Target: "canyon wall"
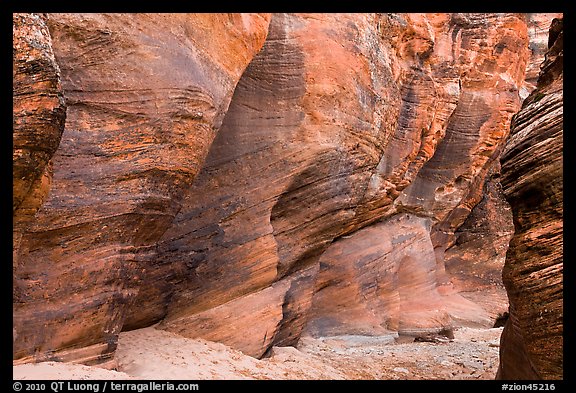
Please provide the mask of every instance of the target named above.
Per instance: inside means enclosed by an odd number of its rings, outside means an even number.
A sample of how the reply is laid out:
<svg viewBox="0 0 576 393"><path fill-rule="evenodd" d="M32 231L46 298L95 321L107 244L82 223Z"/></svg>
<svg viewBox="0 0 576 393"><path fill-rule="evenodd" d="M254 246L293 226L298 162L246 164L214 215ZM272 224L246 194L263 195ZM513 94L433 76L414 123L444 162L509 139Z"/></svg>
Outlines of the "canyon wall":
<svg viewBox="0 0 576 393"><path fill-rule="evenodd" d="M471 209L482 197L484 180L497 162L494 158L506 136L511 117L519 108L518 88L522 84L528 56L525 21L513 15L365 15L273 15L266 43L241 78L222 126L203 166L172 226L158 244L157 255L151 261L150 289L142 291L138 303L148 310L159 310L150 319L130 326L137 327L163 319L159 327L189 337L201 337L220 341L259 357L272 345L294 345L302 333L317 336L353 334L377 335L422 334L448 330L458 324L492 326L493 314L457 293L445 271L443 254L455 229L464 221ZM249 317L245 311L256 307L261 311ZM267 299L268 308L257 307ZM487 294L480 304L490 301Z"/></svg>
<svg viewBox="0 0 576 393"><path fill-rule="evenodd" d="M540 72L540 68L548 49L549 30L553 19L562 17L562 13L528 13L526 16L529 39L530 59L526 71L525 82L521 89L520 94L522 101L535 89Z"/></svg>
<svg viewBox="0 0 576 393"><path fill-rule="evenodd" d="M48 193L52 177L52 158L59 145L64 128L66 116L66 107L60 77L60 70L55 59L45 17L40 14L13 14L13 167L13 270L15 275L19 263L18 258L22 235L33 221L37 211L42 205ZM14 296L18 295L17 287L14 287Z"/></svg>
<svg viewBox="0 0 576 393"><path fill-rule="evenodd" d="M47 27L36 34L52 44L67 108L65 130L53 159L54 174L49 195L22 237L14 279L14 358L77 360L85 363L106 361L113 354L126 312L138 290L142 269L137 258L151 248L171 223L187 190L201 166L225 114L236 85L245 68L265 41L270 15L180 14L49 14L46 19ZM36 54L25 46L14 48L24 57ZM15 18L14 35L25 35L22 31Z"/></svg>
<svg viewBox="0 0 576 393"><path fill-rule="evenodd" d="M503 272L503 279L510 301L510 317L504 328L501 340L501 359L498 377L504 379L563 379L563 19L555 19L550 29L547 52L538 78L537 87L524 102L521 110L513 119L511 134L501 157L502 169L501 181L505 195L512 208L515 231L510 243Z"/></svg>
<svg viewBox="0 0 576 393"><path fill-rule="evenodd" d="M500 275L513 224L498 181L501 155L513 116L520 108L526 72L535 56L529 49L528 16L516 14L51 14L41 17L43 39L51 43L56 82L54 95L60 98L59 127L63 139L52 148L53 176L49 195L36 204L14 250L14 362L55 360L105 364L113 358L118 332L153 325L184 336L220 341L255 357L264 356L273 345L295 345L303 335L419 335L450 331L454 326L491 326L509 307ZM14 46L14 53L26 57L28 48ZM14 20L14 36L27 34ZM34 164L37 173L50 164Z"/></svg>

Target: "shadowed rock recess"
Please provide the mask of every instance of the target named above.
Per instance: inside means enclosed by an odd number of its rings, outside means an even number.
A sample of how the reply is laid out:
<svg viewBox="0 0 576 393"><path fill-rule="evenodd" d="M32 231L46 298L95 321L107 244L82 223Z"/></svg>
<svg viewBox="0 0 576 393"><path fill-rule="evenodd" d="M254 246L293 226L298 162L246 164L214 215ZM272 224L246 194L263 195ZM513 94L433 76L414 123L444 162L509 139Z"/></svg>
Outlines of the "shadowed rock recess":
<svg viewBox="0 0 576 393"><path fill-rule="evenodd" d="M534 62L542 62L541 34L529 31L531 26L547 27L555 14L14 14L14 363L62 361L113 367L119 332L152 326L180 336L215 341L258 358L270 355L274 347L294 346L306 339L376 336L384 341L403 336L451 335L457 327L489 328L508 311L507 289L510 293L509 344L503 339L501 371L508 360L528 359L538 337L525 338L522 328L534 315L524 314L514 296L522 297L523 279L531 289L547 283L546 273L533 278L533 268L507 268L512 254L525 261L545 245L529 229L523 236L519 224L549 222L529 212L519 214L513 200L534 187L561 197L562 177L554 188L538 188L537 179L544 172L522 175L514 154L519 126L533 128L532 119L561 105L562 87L552 45L535 93L530 94L512 126L512 139L507 142L513 116L521 108L521 98L534 88ZM543 300L563 299L559 283ZM537 145L554 164L559 163L546 144ZM526 111L539 93L545 95L538 108ZM553 228L562 235L561 215Z"/></svg>

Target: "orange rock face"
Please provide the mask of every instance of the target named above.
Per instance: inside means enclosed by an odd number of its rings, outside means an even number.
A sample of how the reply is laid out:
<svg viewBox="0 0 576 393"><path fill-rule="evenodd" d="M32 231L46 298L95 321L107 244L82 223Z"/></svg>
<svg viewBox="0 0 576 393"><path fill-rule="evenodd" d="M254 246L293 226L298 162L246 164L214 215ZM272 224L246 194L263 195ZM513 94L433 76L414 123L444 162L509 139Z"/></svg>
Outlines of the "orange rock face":
<svg viewBox="0 0 576 393"><path fill-rule="evenodd" d="M490 326L507 303L499 277L511 230L511 218L498 187L499 160L513 115L520 107L520 91L530 57L527 18L516 14L359 14L187 15L57 14L47 16L55 55L61 69L68 114L62 141L54 158L54 179L50 196L23 237L21 263L14 276L21 293L14 304L15 358L24 361L50 359L100 363L112 357L118 332L152 325L188 337L220 341L259 358L273 346L294 345L303 336L424 334L445 331L459 325Z"/></svg>
<svg viewBox="0 0 576 393"><path fill-rule="evenodd" d="M13 267L17 270L21 237L26 228L34 219L35 213L41 206L48 192L52 176L52 157L59 145L66 117L66 108L60 78L60 70L54 56L50 34L44 16L36 14L13 14L13 226Z"/></svg>
<svg viewBox="0 0 576 393"><path fill-rule="evenodd" d="M458 324L493 325L496 314L458 294L445 271L443 253L451 237L483 195L483 186L507 133L510 118L519 107L518 88L522 84L528 55L525 21L514 15L411 15L390 16L297 14L273 16L266 44L242 76L221 129L200 172L171 228L164 234L150 268L151 289L142 291L138 302L148 310L161 310L160 304L166 304L166 314L157 313L133 328L165 318L160 327L191 337L214 337L189 323L197 315L211 318L209 323L238 348L254 354L249 340L240 336L250 322L230 340L230 329L217 321L238 319L253 306L255 292L288 281L283 301L257 320L263 325L274 326L259 352L264 352L266 345L293 345L301 335L368 334L417 334L444 330ZM503 287L493 301L505 301ZM163 272L171 267L169 286ZM387 223L370 224L389 217ZM280 310L284 318L276 323ZM493 275L499 275L500 264Z"/></svg>
<svg viewBox="0 0 576 393"><path fill-rule="evenodd" d="M515 231L506 256L503 278L510 301L510 318L506 324L501 338L500 365L498 377L502 379L563 379L563 114L563 19L555 19L550 28L549 50L546 54L536 88L524 102L521 110L514 118L511 129L511 136L501 157L503 190L513 212Z"/></svg>
<svg viewBox="0 0 576 393"><path fill-rule="evenodd" d="M54 54L62 72L62 84L68 108L65 131L54 159L54 178L51 193L22 239L20 263L15 273L19 294L14 301L14 358L31 357L35 359L78 360L85 362L101 362L112 355L128 307L136 295L142 270L138 263L139 255L148 251L171 223L184 195L201 166L225 114L238 79L266 38L268 15L186 14L50 14L46 20L52 36Z"/></svg>
<svg viewBox="0 0 576 393"><path fill-rule="evenodd" d="M399 305L403 316L415 311L419 325L404 325L400 332L418 332L424 329L439 330L457 324L490 325L495 318L485 304L504 301L502 308L506 307L502 289L479 299L471 298L477 305L456 293L469 290L446 275L444 251L454 243L454 231L461 226L473 207L483 198L483 182L493 170L494 162L506 135L502 126L509 124L512 115L519 105L517 90L522 80L526 58L523 22L514 16L474 15L409 15L411 30L400 39L398 45L402 59L412 52L403 52L407 48L416 47L422 49L421 42L428 42L423 58L409 69L398 126L390 141L391 148L383 157L368 188L378 183L376 198L369 202L370 216L391 216L404 212L429 219L427 223L431 246L435 253L435 273L425 280L430 290L426 295L418 294L420 298L441 299L436 306L426 306L425 302L405 298L406 305ZM406 135L411 136L415 147L404 159L390 162L389 158L408 145ZM499 273L499 267L482 264L481 271L496 277ZM483 287L491 287L488 277L482 277ZM419 259L424 265L429 258L424 252ZM387 198L396 197L391 205ZM415 79L423 81L421 85L414 83ZM426 318L426 308L431 311Z"/></svg>

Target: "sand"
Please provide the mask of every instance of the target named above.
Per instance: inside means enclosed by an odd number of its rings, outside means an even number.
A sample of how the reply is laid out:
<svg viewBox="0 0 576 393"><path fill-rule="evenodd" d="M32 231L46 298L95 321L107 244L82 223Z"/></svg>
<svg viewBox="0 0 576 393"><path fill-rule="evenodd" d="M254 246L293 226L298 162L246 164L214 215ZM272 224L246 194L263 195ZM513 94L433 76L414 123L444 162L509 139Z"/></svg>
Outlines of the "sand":
<svg viewBox="0 0 576 393"><path fill-rule="evenodd" d="M175 334L150 327L142 329L121 333L116 355L117 371L79 365L53 362L13 366L13 379L62 379L85 380L111 379L194 380L221 379L233 380L244 379L476 379L494 379L498 365L498 345L502 328L486 329L461 328L456 330L454 340L447 342L407 342L403 340L393 343L389 341L356 336L347 336L318 339L307 337L303 338L297 348L289 347L273 347L270 357L259 360L221 344L199 339L188 339Z"/></svg>
<svg viewBox="0 0 576 393"><path fill-rule="evenodd" d="M42 362L42 363L18 365L13 367L13 380L103 380L121 380L132 379L134 378L124 373L100 368L76 364L52 362Z"/></svg>

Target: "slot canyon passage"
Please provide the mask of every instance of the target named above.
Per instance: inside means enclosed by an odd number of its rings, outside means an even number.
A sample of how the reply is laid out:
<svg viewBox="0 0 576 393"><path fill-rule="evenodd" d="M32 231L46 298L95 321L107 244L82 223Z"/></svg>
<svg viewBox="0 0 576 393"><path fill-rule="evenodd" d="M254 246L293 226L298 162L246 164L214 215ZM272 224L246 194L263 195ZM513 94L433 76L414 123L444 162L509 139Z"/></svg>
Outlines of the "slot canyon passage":
<svg viewBox="0 0 576 393"><path fill-rule="evenodd" d="M18 379L563 379L563 14L513 14L13 14L13 376Z"/></svg>

